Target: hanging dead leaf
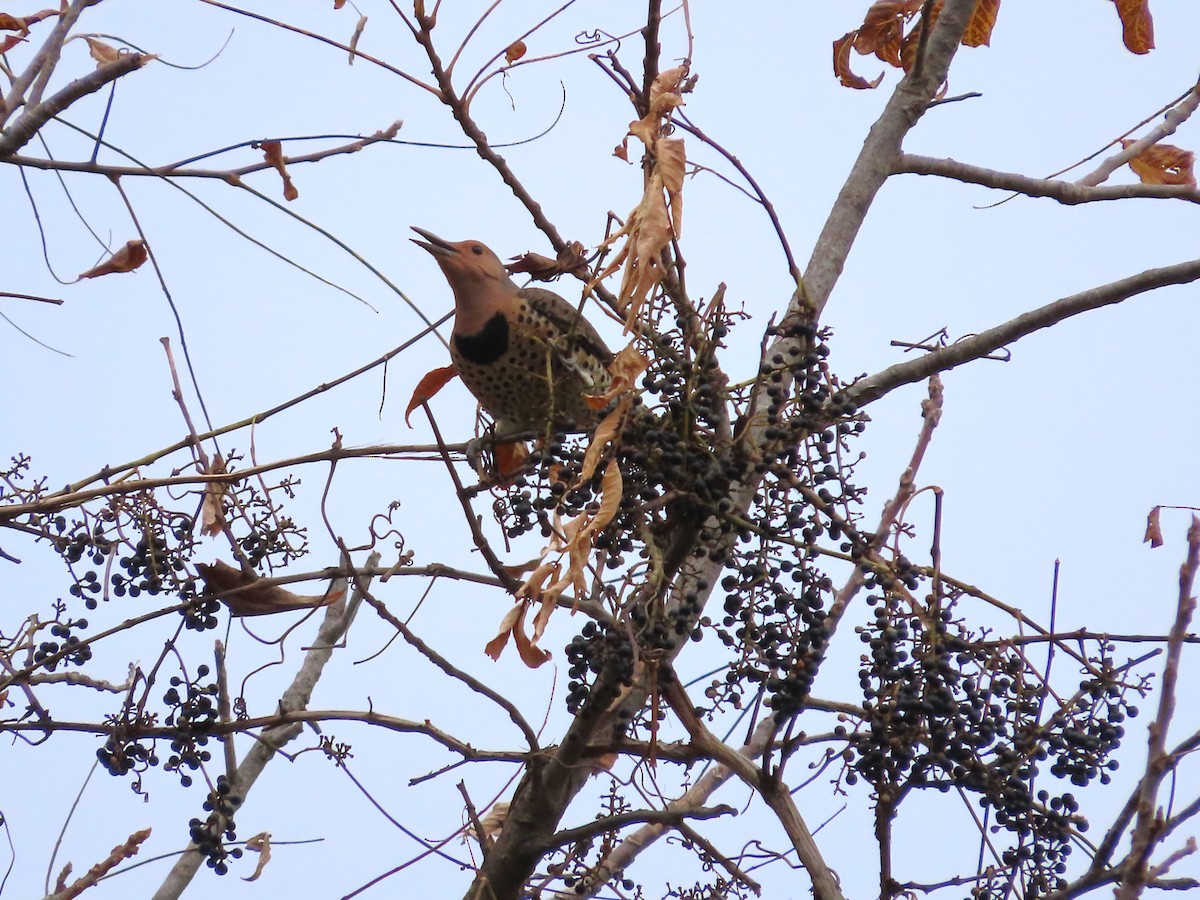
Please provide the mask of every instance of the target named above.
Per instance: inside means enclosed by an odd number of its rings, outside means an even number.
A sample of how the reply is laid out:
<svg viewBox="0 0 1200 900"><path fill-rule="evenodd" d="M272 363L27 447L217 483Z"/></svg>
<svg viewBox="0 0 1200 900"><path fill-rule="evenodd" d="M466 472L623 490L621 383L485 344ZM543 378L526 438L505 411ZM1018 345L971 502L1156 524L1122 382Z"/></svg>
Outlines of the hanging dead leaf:
<svg viewBox="0 0 1200 900"><path fill-rule="evenodd" d="M505 52L505 57L506 63L511 64L522 58L526 54L527 50L526 44L522 40L517 40L508 46Z"/></svg>
<svg viewBox="0 0 1200 900"><path fill-rule="evenodd" d="M405 412L405 423L411 427L410 416L413 411L434 396L451 380L459 374L453 364L432 370L422 377L415 388Z"/></svg>
<svg viewBox="0 0 1200 900"><path fill-rule="evenodd" d="M29 26L50 17L60 15L62 10L50 9L44 9L26 16L16 16L6 13L0 13L0 30L17 31L23 37L29 35Z"/></svg>
<svg viewBox="0 0 1200 900"><path fill-rule="evenodd" d="M1159 143L1151 146L1129 161L1129 165L1143 184L1197 186L1194 170L1195 156L1193 152L1171 145ZM1136 142L1131 139L1122 139L1122 145L1125 149Z"/></svg>
<svg viewBox="0 0 1200 900"><path fill-rule="evenodd" d="M883 76L882 72L874 81L869 81L853 72L850 67L850 55L857 33L852 31L833 42L833 65L834 73L844 87L860 90L874 89L882 82Z"/></svg>
<svg viewBox="0 0 1200 900"><path fill-rule="evenodd" d="M1155 48L1153 28L1153 21L1149 8L1149 0L1115 0L1115 5L1122 24L1122 34L1123 42L1127 49L1135 54L1145 54Z"/></svg>
<svg viewBox="0 0 1200 900"><path fill-rule="evenodd" d="M485 653L494 660L498 660L504 648L511 637L523 662L530 668L537 668L551 658L551 654L535 646L524 632L524 619L528 604L527 600L521 600L505 615L497 635L485 646Z"/></svg>
<svg viewBox="0 0 1200 900"><path fill-rule="evenodd" d="M215 536L221 534L226 525L223 500L228 488L227 482L210 481L206 484L201 512L201 533L206 536ZM226 474L226 463L221 454L217 454L210 463L208 470L205 474L211 475Z"/></svg>
<svg viewBox="0 0 1200 900"><path fill-rule="evenodd" d="M685 64L661 72L651 84L650 95L650 115L662 118L668 116L671 110L683 104L682 93L690 91L695 79L689 79L689 64Z"/></svg>
<svg viewBox="0 0 1200 900"><path fill-rule="evenodd" d="M347 0L334 0L334 11L339 10L343 8Z"/></svg>
<svg viewBox="0 0 1200 900"><path fill-rule="evenodd" d="M1164 539L1161 528L1160 519L1161 506L1154 506L1148 515L1144 542L1149 543L1153 549L1160 547L1164 544Z"/></svg>
<svg viewBox="0 0 1200 900"><path fill-rule="evenodd" d="M990 46L990 38L996 22L1000 6L1000 0L977 0L961 41L962 45L969 47Z"/></svg>
<svg viewBox="0 0 1200 900"><path fill-rule="evenodd" d="M286 200L291 201L298 197L298 191L294 185L286 169L286 165L282 152L281 142L277 140L261 141L259 145L264 152L265 161L278 171L282 179L284 186L283 194Z"/></svg>
<svg viewBox="0 0 1200 900"><path fill-rule="evenodd" d="M85 37L91 57L96 61L99 66L115 62L120 59L121 53L117 48L91 37Z"/></svg>
<svg viewBox="0 0 1200 900"><path fill-rule="evenodd" d="M357 47L368 20L367 15L360 15L349 43L349 55L348 64L353 66L357 51Z"/></svg>
<svg viewBox="0 0 1200 900"><path fill-rule="evenodd" d="M873 54L882 61L894 66L900 66L899 51L905 25L920 9L922 0L886 0L872 4L864 17L863 24L854 32L853 49L861 55Z"/></svg>
<svg viewBox="0 0 1200 900"><path fill-rule="evenodd" d="M148 252L145 242L139 239L127 241L124 246L105 261L97 266L79 275L78 279L93 278L110 274L131 272L145 263L148 257Z"/></svg>
<svg viewBox="0 0 1200 900"><path fill-rule="evenodd" d="M270 833L262 832L247 839L245 843L245 848L259 854L255 870L251 876L244 877L243 880L250 882L257 880L271 859Z"/></svg>
<svg viewBox="0 0 1200 900"><path fill-rule="evenodd" d="M513 258L505 267L510 274L527 273L536 281L552 281L567 273L585 272L587 268L587 263L583 245L579 242L573 242L561 250L555 259L531 252Z"/></svg>
<svg viewBox="0 0 1200 900"><path fill-rule="evenodd" d="M345 590L328 591L322 596L302 596L290 592L277 585L261 584L262 580L222 561L212 564L196 563L196 569L205 582L207 589L226 605L234 616L249 617L305 609L321 608L336 602L344 596Z"/></svg>
<svg viewBox="0 0 1200 900"><path fill-rule="evenodd" d="M619 432L621 423L632 403L632 397L623 396L612 411L596 426L583 459L578 483L582 484L590 480L595 471L604 448Z"/></svg>
<svg viewBox="0 0 1200 900"><path fill-rule="evenodd" d="M600 247L605 247L624 237L625 243L602 272L587 286L590 291L595 284L624 267L624 273L618 295L619 306L626 318L625 331L635 330L634 326L642 305L663 277L662 255L675 236L664 196L664 186L661 175L655 171L649 179L641 203L630 214L624 226L608 238Z"/></svg>
<svg viewBox="0 0 1200 900"><path fill-rule="evenodd" d="M21 43L25 40L22 36L10 35L0 40L0 53L4 53Z"/></svg>

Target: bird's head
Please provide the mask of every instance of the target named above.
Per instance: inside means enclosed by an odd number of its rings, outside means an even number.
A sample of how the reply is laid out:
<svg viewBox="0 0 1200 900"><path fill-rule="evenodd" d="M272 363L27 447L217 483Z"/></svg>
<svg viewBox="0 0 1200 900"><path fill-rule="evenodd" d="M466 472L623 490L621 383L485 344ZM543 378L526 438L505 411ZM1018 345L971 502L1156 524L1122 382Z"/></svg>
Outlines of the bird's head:
<svg viewBox="0 0 1200 900"><path fill-rule="evenodd" d="M499 258L490 248L478 241L472 240L450 242L424 229L414 226L413 230L425 240L411 239L433 255L451 286L455 296L456 306L460 313L471 311L471 307L499 294L515 294L518 289Z"/></svg>

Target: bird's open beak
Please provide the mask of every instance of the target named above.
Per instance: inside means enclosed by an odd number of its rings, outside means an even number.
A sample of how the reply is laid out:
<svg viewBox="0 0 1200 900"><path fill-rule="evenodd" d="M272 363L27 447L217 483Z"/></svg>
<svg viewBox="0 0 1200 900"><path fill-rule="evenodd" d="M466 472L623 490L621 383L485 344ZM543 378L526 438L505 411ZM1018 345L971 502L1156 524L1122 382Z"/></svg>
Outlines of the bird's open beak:
<svg viewBox="0 0 1200 900"><path fill-rule="evenodd" d="M412 229L426 240L409 239L426 250L436 257L458 256L459 249L449 242L427 230L412 225Z"/></svg>

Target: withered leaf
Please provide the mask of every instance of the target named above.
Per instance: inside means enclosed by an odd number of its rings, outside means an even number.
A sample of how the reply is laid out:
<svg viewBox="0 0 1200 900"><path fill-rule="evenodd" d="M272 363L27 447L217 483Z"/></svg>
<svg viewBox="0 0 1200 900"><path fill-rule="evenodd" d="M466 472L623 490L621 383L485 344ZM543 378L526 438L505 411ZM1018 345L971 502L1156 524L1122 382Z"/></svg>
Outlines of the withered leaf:
<svg viewBox="0 0 1200 900"><path fill-rule="evenodd" d="M508 46L505 52L505 60L510 65L520 59L526 54L527 50L526 44L522 40L517 40Z"/></svg>
<svg viewBox="0 0 1200 900"><path fill-rule="evenodd" d="M98 66L116 62L120 57L120 51L114 47L91 37L85 37L91 57L97 62Z"/></svg>
<svg viewBox="0 0 1200 900"><path fill-rule="evenodd" d="M201 533L206 536L215 536L220 534L224 529L226 522L223 504L223 500L228 488L228 483L216 481L210 481L206 484L201 513ZM226 474L226 464L221 454L217 454L212 460L206 475Z"/></svg>
<svg viewBox="0 0 1200 900"><path fill-rule="evenodd" d="M261 832L245 841L245 848L259 854L255 870L251 876L243 877L244 881L254 881L259 878L271 858L270 832Z"/></svg>
<svg viewBox="0 0 1200 900"><path fill-rule="evenodd" d="M1143 184L1197 186L1194 170L1195 154L1191 151L1171 145L1159 143L1151 146L1130 160L1128 164ZM1122 146L1126 148L1136 142L1130 139L1122 139Z"/></svg>
<svg viewBox="0 0 1200 900"><path fill-rule="evenodd" d="M294 185L286 169L285 161L282 153L281 142L277 140L261 141L259 146L264 152L265 161L278 171L284 184L284 198L290 202L298 197L298 191Z"/></svg>
<svg viewBox="0 0 1200 900"><path fill-rule="evenodd" d="M850 55L858 32L852 31L833 42L833 65L834 73L844 87L860 90L874 89L882 82L883 76L882 72L874 81L869 81L853 72L850 67Z"/></svg>
<svg viewBox="0 0 1200 900"><path fill-rule="evenodd" d="M1115 0L1115 5L1122 24L1122 33L1123 43L1130 52L1137 54L1146 54L1155 47L1152 17L1149 8L1149 0Z"/></svg>
<svg viewBox="0 0 1200 900"><path fill-rule="evenodd" d="M1162 546L1164 542L1160 521L1161 506L1154 506L1148 515L1144 542L1149 543L1152 548L1157 548Z"/></svg>
<svg viewBox="0 0 1200 900"><path fill-rule="evenodd" d="M862 55L875 54L878 59L896 67L900 65L900 46L906 22L920 10L922 0L881 0L869 8L859 29L854 33L853 48Z"/></svg>
<svg viewBox="0 0 1200 900"><path fill-rule="evenodd" d="M357 22L349 44L349 55L348 64L353 66L356 55L356 48L363 33L368 19L366 15L361 15Z"/></svg>
<svg viewBox="0 0 1200 900"><path fill-rule="evenodd" d="M962 45L969 47L989 46L991 35L995 25L1000 5L1000 0L977 0L961 41Z"/></svg>
<svg viewBox="0 0 1200 900"><path fill-rule="evenodd" d="M551 654L535 646L524 631L524 622L528 601L521 600L505 615L497 634L485 647L486 654L494 660L498 660L510 637L516 646L523 662L530 668L537 668L551 658Z"/></svg>
<svg viewBox="0 0 1200 900"><path fill-rule="evenodd" d="M452 363L451 365L432 370L422 377L415 388L405 412L405 423L411 427L410 416L413 411L434 396L451 380L458 375L456 368Z"/></svg>
<svg viewBox="0 0 1200 900"><path fill-rule="evenodd" d="M44 9L26 16L16 16L6 13L0 13L0 30L18 31L22 37L29 35L29 26L50 17L60 15L62 11L54 9Z"/></svg>
<svg viewBox="0 0 1200 900"><path fill-rule="evenodd" d="M346 591L329 591L323 596L305 596L294 594L277 585L262 584L261 579L221 561L211 564L197 563L196 567L210 592L216 596L228 607L232 615L247 617L328 606L338 601Z"/></svg>
<svg viewBox="0 0 1200 900"><path fill-rule="evenodd" d="M131 272L145 263L148 257L148 253L145 242L139 239L129 241L108 259L97 266L79 275L78 279L93 278L109 274Z"/></svg>
<svg viewBox="0 0 1200 900"><path fill-rule="evenodd" d="M554 259L532 252L528 252L520 256L513 257L511 262L504 265L509 274L527 273L536 281L553 281L563 274L587 271L587 262L582 243L575 241L563 248Z"/></svg>

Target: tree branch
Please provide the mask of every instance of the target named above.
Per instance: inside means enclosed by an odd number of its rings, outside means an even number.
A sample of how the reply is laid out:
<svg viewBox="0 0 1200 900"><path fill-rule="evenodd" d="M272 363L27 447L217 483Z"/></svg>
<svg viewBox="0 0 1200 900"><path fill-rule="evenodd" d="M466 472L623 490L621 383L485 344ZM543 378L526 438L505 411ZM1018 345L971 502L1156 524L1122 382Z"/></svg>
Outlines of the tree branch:
<svg viewBox="0 0 1200 900"><path fill-rule="evenodd" d="M1139 294L1167 286L1200 281L1200 259L1150 270L1060 299L916 359L895 365L856 382L839 393L837 399L860 407L880 398L898 387L925 379L934 373L943 372L984 356L1023 337L1085 312L1121 302Z"/></svg>

